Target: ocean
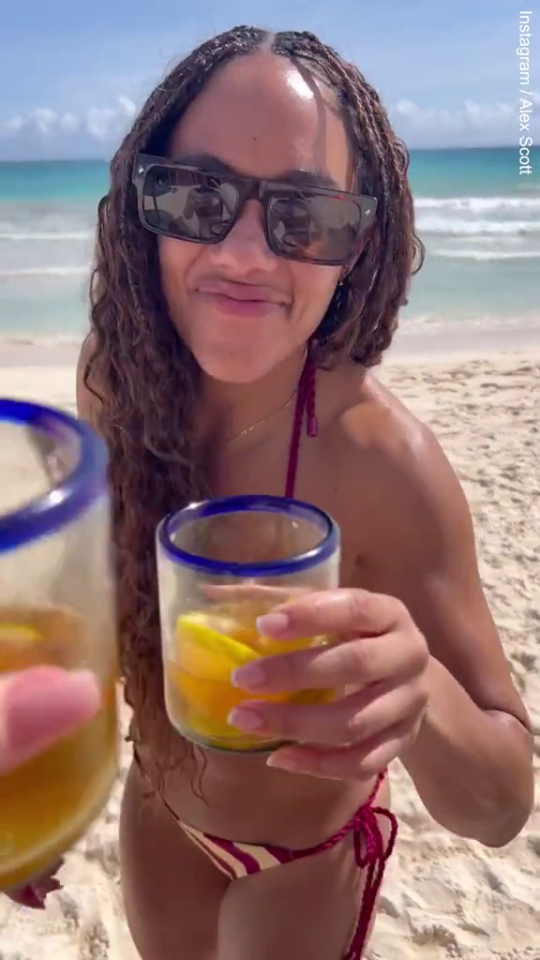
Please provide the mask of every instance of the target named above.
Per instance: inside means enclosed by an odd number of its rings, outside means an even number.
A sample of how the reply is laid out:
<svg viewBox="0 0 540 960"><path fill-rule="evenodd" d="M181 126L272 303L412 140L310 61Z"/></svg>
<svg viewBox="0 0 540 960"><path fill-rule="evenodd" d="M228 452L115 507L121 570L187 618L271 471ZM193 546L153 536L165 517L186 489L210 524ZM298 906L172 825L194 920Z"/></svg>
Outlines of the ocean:
<svg viewBox="0 0 540 960"><path fill-rule="evenodd" d="M518 175L518 152L514 148L411 151L410 179L415 201L417 229L427 248L425 266L413 281L409 301L402 314L403 325L471 322L476 324L538 321L540 317L540 175L540 147L532 151L531 162L535 172L529 177ZM97 201L107 189L108 171L106 162L48 162L0 163L0 341L79 341L87 326L87 293Z"/></svg>

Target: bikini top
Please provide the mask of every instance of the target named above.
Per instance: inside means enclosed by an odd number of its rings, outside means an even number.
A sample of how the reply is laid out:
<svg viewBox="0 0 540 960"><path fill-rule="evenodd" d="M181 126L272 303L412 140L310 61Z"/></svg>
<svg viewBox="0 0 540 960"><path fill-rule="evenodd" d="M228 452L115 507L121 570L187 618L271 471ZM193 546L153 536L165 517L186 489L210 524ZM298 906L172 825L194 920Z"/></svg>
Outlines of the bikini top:
<svg viewBox="0 0 540 960"><path fill-rule="evenodd" d="M316 415L316 368L312 359L308 357L304 366L299 383L289 451L286 478L285 495L288 499L294 497L302 432L305 423L307 420L307 437L317 437L318 427Z"/></svg>

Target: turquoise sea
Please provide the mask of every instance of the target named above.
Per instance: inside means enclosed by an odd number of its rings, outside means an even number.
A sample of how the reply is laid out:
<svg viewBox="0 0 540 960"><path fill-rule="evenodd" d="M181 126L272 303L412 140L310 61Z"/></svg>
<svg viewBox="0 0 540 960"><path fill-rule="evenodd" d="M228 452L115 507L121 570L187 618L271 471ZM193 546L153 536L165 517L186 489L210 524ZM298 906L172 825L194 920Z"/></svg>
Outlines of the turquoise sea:
<svg viewBox="0 0 540 960"><path fill-rule="evenodd" d="M540 318L540 147L532 152L533 175L519 177L518 152L515 148L426 151L411 152L410 178L415 199L417 228L427 247L426 264L413 283L409 304L402 313L405 323L430 324L441 321L508 322ZM97 201L107 188L108 173L106 162L48 162L0 163L0 339L78 341L87 324L86 289L89 273Z"/></svg>

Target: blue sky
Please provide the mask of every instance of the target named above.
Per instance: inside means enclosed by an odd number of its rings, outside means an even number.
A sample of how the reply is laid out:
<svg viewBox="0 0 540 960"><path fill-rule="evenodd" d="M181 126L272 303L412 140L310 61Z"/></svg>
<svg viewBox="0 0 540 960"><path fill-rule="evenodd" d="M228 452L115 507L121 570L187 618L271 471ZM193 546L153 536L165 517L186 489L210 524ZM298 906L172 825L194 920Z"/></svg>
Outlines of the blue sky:
<svg viewBox="0 0 540 960"><path fill-rule="evenodd" d="M136 109L169 66L195 44L221 30L242 22L275 29L292 28L313 30L359 66L380 93L398 132L410 147L469 146L517 143L519 7L504 0L454 0L447 4L424 0L389 0L372 4L359 0L247 0L95 0L90 4L78 4L72 0L14 0L2 10L0 34L0 159L83 157L110 157ZM540 132L540 76L533 73L540 54L540 11L531 18L533 74L535 142Z"/></svg>

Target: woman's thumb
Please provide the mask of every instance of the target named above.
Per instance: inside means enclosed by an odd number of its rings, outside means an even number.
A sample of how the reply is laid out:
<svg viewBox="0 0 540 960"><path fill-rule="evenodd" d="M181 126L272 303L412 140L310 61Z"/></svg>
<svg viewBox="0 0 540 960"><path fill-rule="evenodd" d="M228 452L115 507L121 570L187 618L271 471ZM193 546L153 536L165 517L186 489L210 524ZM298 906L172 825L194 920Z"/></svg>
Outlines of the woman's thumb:
<svg viewBox="0 0 540 960"><path fill-rule="evenodd" d="M42 666L7 675L0 676L0 777L51 745L57 740L75 731L79 726L92 718L100 707L100 693L95 677L88 671L69 672L56 667Z"/></svg>

